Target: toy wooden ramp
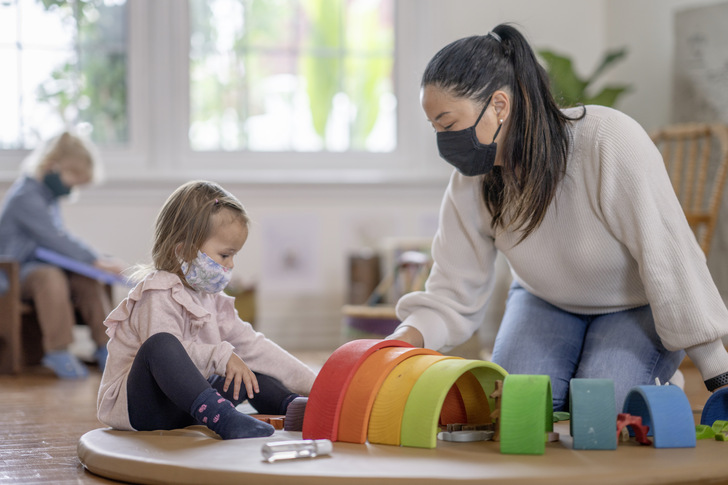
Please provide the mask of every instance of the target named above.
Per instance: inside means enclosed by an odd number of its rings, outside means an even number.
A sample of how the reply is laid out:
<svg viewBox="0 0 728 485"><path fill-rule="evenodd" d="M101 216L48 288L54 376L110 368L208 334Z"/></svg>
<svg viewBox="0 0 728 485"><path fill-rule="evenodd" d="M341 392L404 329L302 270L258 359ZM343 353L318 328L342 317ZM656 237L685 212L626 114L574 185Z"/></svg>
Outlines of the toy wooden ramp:
<svg viewBox="0 0 728 485"><path fill-rule="evenodd" d="M433 449L335 442L330 456L315 459L266 463L262 461L261 448L264 443L301 438L301 432L276 431L272 437L221 441L205 428L195 427L175 431L129 432L99 429L88 432L78 442L78 455L82 464L96 475L126 482L150 484L172 483L181 485L207 483L223 484L292 485L386 485L498 484L561 485L572 483L629 485L693 483L723 483L728 480L728 467L724 466L728 443L712 440L700 440L694 449L660 449L631 442L620 443L615 451L573 450L567 422L554 423L554 430L560 433L561 441L546 443L545 455L521 455L501 454L498 443L490 441L465 443L441 442Z"/></svg>

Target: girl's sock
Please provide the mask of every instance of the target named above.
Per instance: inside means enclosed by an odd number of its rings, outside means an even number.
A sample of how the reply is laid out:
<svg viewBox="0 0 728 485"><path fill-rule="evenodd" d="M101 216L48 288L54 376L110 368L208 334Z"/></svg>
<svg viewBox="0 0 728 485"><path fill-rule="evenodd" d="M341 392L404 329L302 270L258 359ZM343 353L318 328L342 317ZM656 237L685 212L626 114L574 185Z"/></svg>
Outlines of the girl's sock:
<svg viewBox="0 0 728 485"><path fill-rule="evenodd" d="M273 426L251 417L236 410L233 404L221 396L214 388L208 388L195 399L190 410L193 417L219 435L225 440L233 439L271 436L275 430Z"/></svg>

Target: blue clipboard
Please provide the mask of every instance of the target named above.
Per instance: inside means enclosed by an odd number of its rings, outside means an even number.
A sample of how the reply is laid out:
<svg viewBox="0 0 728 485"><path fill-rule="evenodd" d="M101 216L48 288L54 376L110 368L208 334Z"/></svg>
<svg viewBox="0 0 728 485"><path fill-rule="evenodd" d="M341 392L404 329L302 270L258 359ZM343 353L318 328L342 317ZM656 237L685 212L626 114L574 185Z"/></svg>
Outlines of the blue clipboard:
<svg viewBox="0 0 728 485"><path fill-rule="evenodd" d="M46 248L38 247L35 252L35 256L40 260L47 262L67 270L92 278L107 284L120 284L129 287L133 286L128 278L102 270L93 266L68 257Z"/></svg>

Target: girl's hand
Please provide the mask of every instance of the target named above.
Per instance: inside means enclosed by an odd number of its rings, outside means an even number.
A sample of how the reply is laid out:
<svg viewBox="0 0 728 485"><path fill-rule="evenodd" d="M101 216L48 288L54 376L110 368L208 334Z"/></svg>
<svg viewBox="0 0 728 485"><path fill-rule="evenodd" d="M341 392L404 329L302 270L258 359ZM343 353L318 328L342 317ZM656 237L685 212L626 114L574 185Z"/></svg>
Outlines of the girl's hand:
<svg viewBox="0 0 728 485"><path fill-rule="evenodd" d="M242 382L244 383L248 398L253 398L255 393L259 393L259 388L257 380L254 374L237 354L232 353L226 367L225 381L223 389L226 393L232 381L234 383L234 399L238 400Z"/></svg>

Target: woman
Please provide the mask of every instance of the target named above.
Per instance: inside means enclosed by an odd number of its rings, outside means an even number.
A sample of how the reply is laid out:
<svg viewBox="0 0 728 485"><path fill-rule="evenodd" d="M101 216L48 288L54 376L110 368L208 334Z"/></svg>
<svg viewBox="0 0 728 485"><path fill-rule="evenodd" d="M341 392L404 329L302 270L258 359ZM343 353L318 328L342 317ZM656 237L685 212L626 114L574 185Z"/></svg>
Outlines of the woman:
<svg viewBox="0 0 728 485"><path fill-rule="evenodd" d="M398 302L397 313L402 323L390 337L444 351L466 340L480 326L494 283L494 262L498 250L508 259L514 279L491 359L511 373L551 376L555 410L568 409L568 385L571 378L613 378L619 409L632 386L670 380L677 370L686 350L712 391L728 384L728 354L720 338L728 333L728 312L715 286L667 176L661 156L643 129L630 117L607 107L591 106L560 110L550 94L547 76L524 37L512 26L500 25L486 35L460 39L443 48L429 63L422 78L421 102L427 117L435 129L440 156L456 167L442 202L439 229L432 247L434 266L424 291L406 295Z"/></svg>
<svg viewBox="0 0 728 485"><path fill-rule="evenodd" d="M10 188L0 211L0 253L20 262L21 297L33 302L41 331L44 354L42 362L60 377L73 379L87 377L88 371L68 349L73 340L76 310L90 327L92 337L97 347L94 356L102 371L107 357L106 343L108 339L103 322L112 307L104 285L97 281L41 261L34 255L37 248L42 247L78 261L91 264L103 270L119 273L125 268L123 263L100 255L66 230L61 217L59 199L68 196L74 188L91 182L98 172L97 159L90 144L73 134L66 132L43 143L23 161L22 174Z"/></svg>

